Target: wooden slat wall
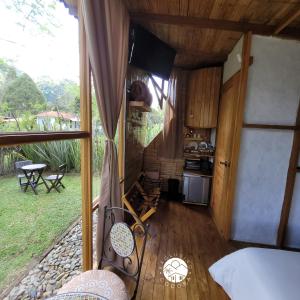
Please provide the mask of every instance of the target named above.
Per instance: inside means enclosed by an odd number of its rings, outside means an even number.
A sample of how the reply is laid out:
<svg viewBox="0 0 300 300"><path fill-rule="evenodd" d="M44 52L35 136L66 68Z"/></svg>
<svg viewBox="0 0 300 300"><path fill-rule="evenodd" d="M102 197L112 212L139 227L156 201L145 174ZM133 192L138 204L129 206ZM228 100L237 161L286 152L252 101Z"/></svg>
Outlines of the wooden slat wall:
<svg viewBox="0 0 300 300"><path fill-rule="evenodd" d="M146 126L146 119L145 113L139 113L133 108L129 107L127 102L126 115L125 144L125 159L124 182L124 191L126 192L132 185L136 180L142 170L143 162L144 143ZM141 80L147 82L147 76L144 72L133 67L129 65L127 75L127 85L128 85L135 80ZM131 119L137 120L138 117L138 123L142 124L142 126L129 122Z"/></svg>
<svg viewBox="0 0 300 300"><path fill-rule="evenodd" d="M286 0L282 1L274 0L226 0L222 1L218 0L175 0L171 1L161 0L125 0L130 12L135 13L139 12L148 13L198 17L202 18L261 24L270 25L274 26L279 24L292 12L299 8L299 1L295 0ZM142 25L146 27L163 40L178 50L189 49L186 52L180 51L176 58L176 66L194 67L205 63L213 63L225 61L224 54L230 53L236 43L240 38L243 33L222 30L206 29L188 26L151 23L143 21ZM300 18L296 18L289 26L300 28ZM206 54L202 56L201 52ZM197 56L196 52L200 53Z"/></svg>
<svg viewBox="0 0 300 300"><path fill-rule="evenodd" d="M184 160L182 159L167 159L159 157L159 148L162 141L162 135L161 133L144 149L144 158L143 171L160 171L160 179L162 183L162 190L167 192L168 188L168 179L171 178L178 179L180 183L180 188L182 187Z"/></svg>
<svg viewBox="0 0 300 300"><path fill-rule="evenodd" d="M126 140L125 149L125 176L124 189L125 193L132 185L136 180L138 176L142 170L143 162L144 140L143 126L145 129L145 125L141 126L136 126L127 122L126 125L126 137L125 142ZM128 113L129 119L133 112L132 109L128 109ZM144 122L144 117L143 115L139 122Z"/></svg>
<svg viewBox="0 0 300 300"><path fill-rule="evenodd" d="M132 118L136 119L137 115L135 110L127 106L126 121L126 136L125 140L126 144L125 149L125 192L129 189L137 178L141 171L160 171L160 178L162 182L162 187L163 191L167 191L167 179L172 178L178 179L181 186L184 162L184 159L164 159L159 156L159 147L162 140L162 134L159 134L145 149L144 146L145 131L147 131L145 119L147 113L141 113L139 123L144 124L141 126L129 122ZM147 81L147 78L143 72L139 71L130 66L127 78L130 82L137 79Z"/></svg>
<svg viewBox="0 0 300 300"><path fill-rule="evenodd" d="M221 78L221 67L214 67L212 68L206 68L197 70L190 73L188 87L187 103L186 114L186 126L194 128L215 128L217 125L218 108L219 98L219 94Z"/></svg>
<svg viewBox="0 0 300 300"><path fill-rule="evenodd" d="M176 15L189 16L213 19L222 19L230 21L246 21L252 23L274 25L278 25L291 12L295 10L299 5L299 1L295 0L284 0L280 1L276 0L224 0L223 1L217 0L175 0L171 1L159 0L154 0L150 1L146 0L124 0L131 12L143 12ZM297 19L292 25L299 27L300 20Z"/></svg>

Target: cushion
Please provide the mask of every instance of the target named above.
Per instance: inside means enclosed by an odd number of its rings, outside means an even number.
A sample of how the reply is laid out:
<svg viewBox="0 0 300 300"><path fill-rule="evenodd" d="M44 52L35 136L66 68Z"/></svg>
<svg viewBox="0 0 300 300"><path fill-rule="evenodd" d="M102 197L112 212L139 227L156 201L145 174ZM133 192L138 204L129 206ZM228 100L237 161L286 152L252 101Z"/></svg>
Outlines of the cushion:
<svg viewBox="0 0 300 300"><path fill-rule="evenodd" d="M113 272L105 270L91 270L83 273L77 276L63 286L58 292L58 294L74 292L83 292L96 294L103 297L107 298L109 300L129 300L128 296L124 282L115 274Z"/></svg>
<svg viewBox="0 0 300 300"><path fill-rule="evenodd" d="M300 286L299 282L300 274L300 253L296 252L273 249L255 248L244 248L224 257L212 265L209 269L210 274L216 282L222 286L231 299L236 300L298 300L300 293Z"/></svg>

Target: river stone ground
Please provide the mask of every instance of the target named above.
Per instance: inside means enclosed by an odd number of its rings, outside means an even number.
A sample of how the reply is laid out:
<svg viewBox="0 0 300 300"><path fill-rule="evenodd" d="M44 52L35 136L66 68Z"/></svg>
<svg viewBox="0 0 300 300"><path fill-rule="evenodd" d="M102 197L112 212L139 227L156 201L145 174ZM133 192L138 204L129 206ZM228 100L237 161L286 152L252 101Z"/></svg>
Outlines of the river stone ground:
<svg viewBox="0 0 300 300"><path fill-rule="evenodd" d="M59 289L67 282L77 275L81 273L82 245L82 241L81 222L78 222L65 236L61 241L57 243L44 259L37 265L13 288L5 299L5 300L34 299L45 299L56 294L58 289ZM93 218L93 239L95 242L96 227L97 217L95 212Z"/></svg>

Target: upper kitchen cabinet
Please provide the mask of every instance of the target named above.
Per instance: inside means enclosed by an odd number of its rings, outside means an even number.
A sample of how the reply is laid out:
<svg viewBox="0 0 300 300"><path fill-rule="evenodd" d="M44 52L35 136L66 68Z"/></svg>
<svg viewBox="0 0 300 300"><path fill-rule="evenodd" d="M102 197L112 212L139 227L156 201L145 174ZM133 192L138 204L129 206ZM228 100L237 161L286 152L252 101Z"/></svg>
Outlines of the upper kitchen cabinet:
<svg viewBox="0 0 300 300"><path fill-rule="evenodd" d="M221 79L221 67L214 67L210 68L200 69L190 73L188 84L186 104L186 109L185 124L187 127L198 128L215 128L217 124L218 109Z"/></svg>

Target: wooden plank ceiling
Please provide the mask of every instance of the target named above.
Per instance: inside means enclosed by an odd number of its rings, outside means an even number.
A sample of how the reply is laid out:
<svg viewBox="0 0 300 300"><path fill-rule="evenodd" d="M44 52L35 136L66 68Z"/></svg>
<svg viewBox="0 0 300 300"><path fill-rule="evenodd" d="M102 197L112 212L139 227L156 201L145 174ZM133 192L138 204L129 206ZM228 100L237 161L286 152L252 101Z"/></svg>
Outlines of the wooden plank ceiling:
<svg viewBox="0 0 300 300"><path fill-rule="evenodd" d="M187 25L187 19L182 20L181 24L173 24L177 21L167 19L168 15L185 17L201 19L202 23L207 20L230 21L225 24L230 26L235 23L241 27L246 23L252 25L260 25L259 30L267 35L276 31L276 27L283 23L292 14L300 10L300 0L124 0L132 17L135 22L140 24L148 29L161 39L173 47L178 51L175 62L177 66L192 68L204 65L211 65L225 61L227 56L230 52L245 30L238 31L221 30L219 26L216 30L213 26ZM300 17L298 13L287 26L289 27L280 29L281 33L291 31L300 37ZM153 19L158 16L159 20Z"/></svg>

